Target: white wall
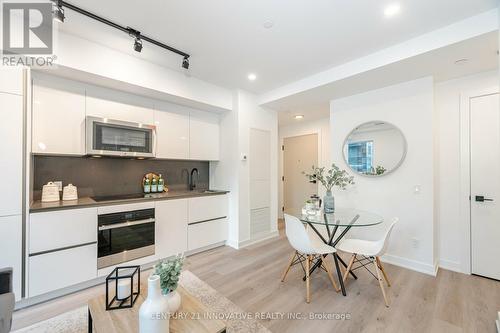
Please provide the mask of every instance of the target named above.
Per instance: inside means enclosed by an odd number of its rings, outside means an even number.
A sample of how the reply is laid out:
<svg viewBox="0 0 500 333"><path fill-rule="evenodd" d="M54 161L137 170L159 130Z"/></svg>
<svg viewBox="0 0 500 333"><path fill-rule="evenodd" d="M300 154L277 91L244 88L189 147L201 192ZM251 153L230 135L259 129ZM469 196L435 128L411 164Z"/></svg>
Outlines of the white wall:
<svg viewBox="0 0 500 333"><path fill-rule="evenodd" d="M398 170L381 178L371 178L355 175L355 185L346 191L335 191L337 205L352 207L378 213L387 221L396 216L401 219L393 232L388 252L384 260L430 274L435 274L434 225L434 188L433 117L434 103L433 79L428 77L369 92L331 101L330 121L332 161L343 168L348 169L342 156L342 143L352 129L368 121L378 120L390 122L402 130L407 140L408 148L406 159ZM387 225L356 230L370 237L378 237ZM420 189L419 193L414 193L417 185Z"/></svg>
<svg viewBox="0 0 500 333"><path fill-rule="evenodd" d="M438 139L439 163L439 175L438 179L439 193L437 193L438 211L438 226L437 230L439 249L439 263L441 267L469 274L467 263L469 259L469 253L465 249L466 235L469 225L461 222L460 215L460 158L460 99L461 95L495 87L499 84L497 71L478 74L436 84L435 89L435 107L438 120L436 134Z"/></svg>
<svg viewBox="0 0 500 333"><path fill-rule="evenodd" d="M318 163L320 167L327 167L331 164L330 135L330 122L329 118L325 118L308 121L301 120L294 124L282 126L279 127L279 147L283 146L284 138L312 134L318 134ZM279 150L279 172L278 177L279 181L278 194L278 203L277 210L279 218L283 218L282 208L283 206L283 183L281 179L283 175L283 151ZM321 198L325 195L325 190L322 186L318 186L318 193Z"/></svg>

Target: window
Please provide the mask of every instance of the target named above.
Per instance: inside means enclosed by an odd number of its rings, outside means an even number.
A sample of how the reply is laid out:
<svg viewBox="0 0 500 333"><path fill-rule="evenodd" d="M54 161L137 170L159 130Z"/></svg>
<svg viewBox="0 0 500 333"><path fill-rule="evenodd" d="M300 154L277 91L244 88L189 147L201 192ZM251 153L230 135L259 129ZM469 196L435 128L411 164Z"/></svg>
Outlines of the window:
<svg viewBox="0 0 500 333"><path fill-rule="evenodd" d="M357 142L353 142L348 144L348 162L351 168L356 171L362 173L371 173L373 165L373 141L361 141Z"/></svg>

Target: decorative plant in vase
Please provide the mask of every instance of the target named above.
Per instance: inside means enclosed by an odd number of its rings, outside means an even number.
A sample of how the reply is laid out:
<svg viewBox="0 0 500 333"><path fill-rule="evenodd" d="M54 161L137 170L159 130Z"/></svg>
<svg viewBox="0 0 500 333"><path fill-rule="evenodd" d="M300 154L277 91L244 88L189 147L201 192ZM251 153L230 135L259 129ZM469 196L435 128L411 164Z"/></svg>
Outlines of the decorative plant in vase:
<svg viewBox="0 0 500 333"><path fill-rule="evenodd" d="M347 171L341 169L333 163L331 167L327 171L325 167L318 167L312 166L312 171L308 173L304 171L303 173L311 182L316 181L320 182L324 186L326 190L326 194L323 201L324 209L325 213L333 213L335 209L334 198L331 191L334 186L336 186L343 190L347 189L347 185L354 184L354 177L349 175Z"/></svg>
<svg viewBox="0 0 500 333"><path fill-rule="evenodd" d="M176 291L184 262L185 257L181 254L173 258L162 260L154 266L154 273L160 277L160 284L163 295L168 298L170 313L172 314L178 310L181 304L181 299L180 294Z"/></svg>

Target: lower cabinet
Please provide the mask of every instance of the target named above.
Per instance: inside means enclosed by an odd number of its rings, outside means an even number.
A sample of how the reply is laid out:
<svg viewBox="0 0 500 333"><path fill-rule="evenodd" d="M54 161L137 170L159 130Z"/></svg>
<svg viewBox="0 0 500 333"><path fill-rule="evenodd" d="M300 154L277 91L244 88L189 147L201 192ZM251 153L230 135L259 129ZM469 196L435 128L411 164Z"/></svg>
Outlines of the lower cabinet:
<svg viewBox="0 0 500 333"><path fill-rule="evenodd" d="M22 218L21 214L16 216L12 216L0 217L0 269L8 267L12 268L13 274L13 289L16 301L21 300L22 260Z"/></svg>
<svg viewBox="0 0 500 333"><path fill-rule="evenodd" d="M194 250L219 243L225 241L227 238L227 233L228 225L227 218L221 218L219 219L190 224L188 226L188 250Z"/></svg>
<svg viewBox="0 0 500 333"><path fill-rule="evenodd" d="M37 296L49 292L60 289L91 280L97 277L97 243L86 245L63 250L36 255L29 257L29 276L28 289L29 297Z"/></svg>
<svg viewBox="0 0 500 333"><path fill-rule="evenodd" d="M156 257L161 259L187 251L187 235L188 213L188 199L175 200L157 201L155 205L155 247Z"/></svg>

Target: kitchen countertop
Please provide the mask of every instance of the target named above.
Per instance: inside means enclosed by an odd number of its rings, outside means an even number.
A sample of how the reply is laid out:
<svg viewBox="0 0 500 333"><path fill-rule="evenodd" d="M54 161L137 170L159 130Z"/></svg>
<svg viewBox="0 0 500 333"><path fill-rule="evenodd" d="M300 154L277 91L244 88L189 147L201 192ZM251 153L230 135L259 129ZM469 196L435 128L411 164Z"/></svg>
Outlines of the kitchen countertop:
<svg viewBox="0 0 500 333"><path fill-rule="evenodd" d="M74 200L51 202L42 202L39 200L33 201L30 206L30 213L81 208L102 206L132 203L152 201L167 200L187 198L200 197L226 194L230 191L221 191L217 190L211 191L198 191L176 190L170 190L170 191L162 193L149 194L142 198L137 198L102 201L98 202L89 197L84 197Z"/></svg>

